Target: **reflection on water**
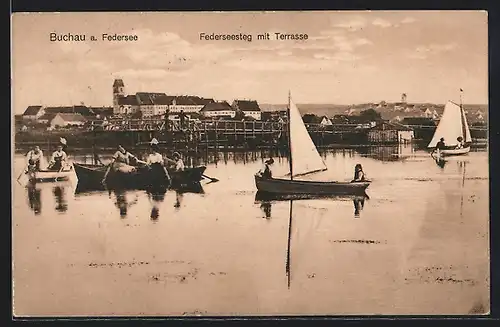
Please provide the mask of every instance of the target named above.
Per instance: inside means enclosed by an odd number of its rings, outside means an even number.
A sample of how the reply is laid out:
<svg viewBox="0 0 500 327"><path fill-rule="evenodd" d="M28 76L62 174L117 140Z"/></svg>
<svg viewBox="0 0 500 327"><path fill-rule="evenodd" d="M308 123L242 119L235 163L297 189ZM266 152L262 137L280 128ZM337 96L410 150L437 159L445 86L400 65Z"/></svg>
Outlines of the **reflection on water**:
<svg viewBox="0 0 500 327"><path fill-rule="evenodd" d="M65 197L65 191L64 187L59 186L55 186L54 188L53 186L53 193L55 200L56 205L55 207L56 211L60 212L61 213L65 213L68 209L67 201Z"/></svg>
<svg viewBox="0 0 500 327"><path fill-rule="evenodd" d="M321 195L323 196L311 195L280 195L267 193L258 191L255 196L255 203L260 204L260 208L264 214L264 218L268 219L272 218L272 208L273 202L289 202L290 206L294 200L312 200L314 203L314 200L324 200L333 202L338 201L353 201L354 207L354 218L360 218L360 213L363 209L365 204L365 200L369 200L369 196L366 193L361 195L355 195L329 196Z"/></svg>
<svg viewBox="0 0 500 327"><path fill-rule="evenodd" d="M271 217L271 213L272 205L270 201L261 201L261 203L260 207L262 210L266 219L270 219Z"/></svg>
<svg viewBox="0 0 500 327"><path fill-rule="evenodd" d="M405 313L412 310L418 314L439 311L460 312L479 295L488 293L484 285L488 275L487 245L488 235L488 153L471 153L462 158L446 158L445 166L439 167L428 152L418 151L413 155L419 160L395 160L388 155L359 155L358 150L336 149L321 152L330 173L327 180L351 180L354 164L361 163L373 182L367 190L370 197L293 199L293 222L289 225L291 199L261 198L255 188L253 175L261 166L262 158L274 157L276 171L288 169L287 158L272 152L210 154L212 160L219 158L218 165L200 160L200 164L207 164L207 174L218 179L217 183L202 183L203 187L195 192L180 190L113 190L110 195L104 190L76 191L74 196L68 187L57 188L49 183L26 188L14 186L15 233L16 285L28 285L16 287L16 305L27 311L87 315L97 312L104 314L180 314L197 310L209 314L247 313L274 314L336 314ZM284 265L287 248L287 234L291 235L289 268L292 272L292 288L287 290ZM440 266L453 267L453 279L474 280L474 285L447 280ZM20 157L13 159L17 174L23 169L24 161ZM425 278L410 280L412 271L426 271ZM131 264L123 273L113 269L117 262ZM56 210L81 219L57 219ZM54 272L40 277L36 270L47 266ZM148 272L134 268L139 262L148 262ZM70 298L80 299L86 305L68 304ZM178 282L171 277L175 272L186 277ZM33 212L44 219L31 219ZM191 278L194 270L199 278ZM95 269L90 263L102 265Z"/></svg>
<svg viewBox="0 0 500 327"><path fill-rule="evenodd" d="M42 210L41 195L41 190L34 185L28 185L27 188L28 204L31 210L37 215L41 214Z"/></svg>
<svg viewBox="0 0 500 327"><path fill-rule="evenodd" d="M159 187L157 188L152 188L147 190L148 197L152 205L150 217L152 221L154 221L158 220L159 216L159 205L164 201L167 190L167 188L163 187Z"/></svg>
<svg viewBox="0 0 500 327"><path fill-rule="evenodd" d="M354 213L354 217L357 218L359 218L360 214L360 212L364 207L365 201L365 197L361 198L362 199L357 198L353 199L354 209L355 209Z"/></svg>
<svg viewBox="0 0 500 327"><path fill-rule="evenodd" d="M356 151L360 154L377 160L384 161L398 161L403 160L415 154L415 144L399 144L401 145L387 146L365 147L358 148Z"/></svg>
<svg viewBox="0 0 500 327"><path fill-rule="evenodd" d="M128 201L127 196L127 191L122 189L117 189L115 190L109 190L110 199L112 194L113 194L115 198L115 202L114 203L117 208L118 208L120 217L122 218L126 218L127 217L128 209L134 205L138 202L138 197L135 193L135 197L132 201Z"/></svg>
<svg viewBox="0 0 500 327"><path fill-rule="evenodd" d="M444 158L440 157L436 157L434 160L438 167L442 168L443 169L444 169L446 164L446 160Z"/></svg>

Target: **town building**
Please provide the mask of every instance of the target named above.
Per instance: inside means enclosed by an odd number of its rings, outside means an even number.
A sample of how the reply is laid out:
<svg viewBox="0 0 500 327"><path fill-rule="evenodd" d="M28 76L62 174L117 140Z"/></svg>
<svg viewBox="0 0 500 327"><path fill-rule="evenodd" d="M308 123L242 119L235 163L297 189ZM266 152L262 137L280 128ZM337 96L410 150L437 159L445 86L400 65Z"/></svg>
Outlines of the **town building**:
<svg viewBox="0 0 500 327"><path fill-rule="evenodd" d="M368 130L368 141L371 143L385 144L398 143L410 143L414 138L414 134L413 129L397 123L390 123L385 121L381 122Z"/></svg>
<svg viewBox="0 0 500 327"><path fill-rule="evenodd" d="M22 115L23 120L36 120L45 114L45 110L44 110L43 106L39 105L36 105L32 106L28 106Z"/></svg>
<svg viewBox="0 0 500 327"><path fill-rule="evenodd" d="M333 125L331 120L328 117L324 116L321 118L320 125L323 126L331 126Z"/></svg>
<svg viewBox="0 0 500 327"><path fill-rule="evenodd" d="M206 104L200 111L200 112L204 117L211 118L234 118L236 115L236 110L225 101L221 101L223 102L211 102Z"/></svg>
<svg viewBox="0 0 500 327"><path fill-rule="evenodd" d="M245 116L249 116L257 120L261 120L261 115L262 113L257 101L253 100L234 100L232 104L232 107L237 111L238 111L242 112Z"/></svg>
<svg viewBox="0 0 500 327"><path fill-rule="evenodd" d="M200 97L183 95L179 96L172 96L165 93L149 92L138 92L134 95L126 95L124 83L122 79L115 79L113 86L113 111L115 115L128 115L135 114L140 111L145 119L163 115L168 112L171 114L177 114L182 112L186 114L193 113L197 113L208 103L214 102L214 100Z"/></svg>
<svg viewBox="0 0 500 327"><path fill-rule="evenodd" d="M112 116L113 116L114 112L113 111L113 107L89 107L90 111L94 113L95 117L95 118L100 119L108 118Z"/></svg>
<svg viewBox="0 0 500 327"><path fill-rule="evenodd" d="M118 98L117 100L116 107L113 108L113 113L116 115L128 115L137 113L139 111L139 105L137 99L135 95L126 95L128 96L123 96Z"/></svg>
<svg viewBox="0 0 500 327"><path fill-rule="evenodd" d="M76 113L57 113L54 117L50 122L50 126L53 128L57 127L76 126L80 126L84 125L87 121L87 120L83 115Z"/></svg>
<svg viewBox="0 0 500 327"><path fill-rule="evenodd" d="M180 113L181 111L187 114L190 113L199 113L200 111L206 104L215 102L213 99L203 98L196 96L173 96L169 108L169 113Z"/></svg>
<svg viewBox="0 0 500 327"><path fill-rule="evenodd" d="M114 114L118 115L119 113L120 115L120 98L126 97L125 96L125 87L124 83L122 79L115 79L112 87L113 93L113 104Z"/></svg>

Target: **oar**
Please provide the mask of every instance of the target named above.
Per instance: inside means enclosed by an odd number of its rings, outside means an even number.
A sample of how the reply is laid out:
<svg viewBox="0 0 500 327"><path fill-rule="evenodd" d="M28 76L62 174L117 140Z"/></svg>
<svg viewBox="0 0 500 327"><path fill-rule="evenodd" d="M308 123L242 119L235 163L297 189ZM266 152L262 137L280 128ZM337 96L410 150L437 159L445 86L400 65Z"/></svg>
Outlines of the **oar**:
<svg viewBox="0 0 500 327"><path fill-rule="evenodd" d="M26 173L26 169L28 168L28 164L26 164L22 171L20 175L18 176L17 181L19 181L19 179L20 179L22 175Z"/></svg>
<svg viewBox="0 0 500 327"><path fill-rule="evenodd" d="M63 171L64 167L61 163L61 166L57 173L59 173ZM59 178L60 177L56 176L55 181L57 182Z"/></svg>
<svg viewBox="0 0 500 327"><path fill-rule="evenodd" d="M216 178L210 177L204 174L202 174L203 177L208 179L212 182L217 182L220 181Z"/></svg>

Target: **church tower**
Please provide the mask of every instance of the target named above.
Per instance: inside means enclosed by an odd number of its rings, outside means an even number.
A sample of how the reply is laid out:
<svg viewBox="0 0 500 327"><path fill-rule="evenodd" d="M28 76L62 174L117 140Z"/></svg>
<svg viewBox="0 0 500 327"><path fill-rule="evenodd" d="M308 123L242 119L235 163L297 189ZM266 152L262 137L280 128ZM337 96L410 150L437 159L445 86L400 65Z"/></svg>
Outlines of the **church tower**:
<svg viewBox="0 0 500 327"><path fill-rule="evenodd" d="M119 107L118 98L121 97L125 96L125 88L124 83L122 79L115 79L113 85L113 111L115 114L119 113Z"/></svg>

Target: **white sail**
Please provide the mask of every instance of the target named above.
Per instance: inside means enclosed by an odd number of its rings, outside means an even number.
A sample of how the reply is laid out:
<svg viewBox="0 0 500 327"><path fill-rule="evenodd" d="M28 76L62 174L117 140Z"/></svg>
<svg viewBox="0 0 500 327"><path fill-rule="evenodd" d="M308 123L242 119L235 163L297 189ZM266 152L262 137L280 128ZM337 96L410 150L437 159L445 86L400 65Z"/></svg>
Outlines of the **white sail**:
<svg viewBox="0 0 500 327"><path fill-rule="evenodd" d="M460 136L465 139L463 134L462 123L462 112L460 106L450 101L448 101L445 106L443 114L441 119L437 127L433 137L431 141L428 145L428 148L434 148L441 138L444 138L445 146L456 146L458 143L457 138ZM470 138L470 131L469 136Z"/></svg>
<svg viewBox="0 0 500 327"><path fill-rule="evenodd" d="M469 127L468 124L465 112L464 110L461 110L463 118L463 121L465 125L464 127L465 131L464 142L468 143L472 142L472 140Z"/></svg>
<svg viewBox="0 0 500 327"><path fill-rule="evenodd" d="M293 176L303 175L319 171L323 171L327 169L326 165L318 152L316 147L309 135L298 109L290 97L289 101L290 115L289 119L290 137L290 144L292 163Z"/></svg>

